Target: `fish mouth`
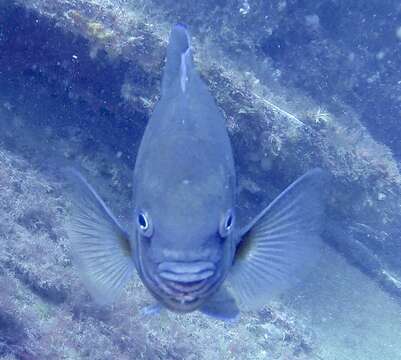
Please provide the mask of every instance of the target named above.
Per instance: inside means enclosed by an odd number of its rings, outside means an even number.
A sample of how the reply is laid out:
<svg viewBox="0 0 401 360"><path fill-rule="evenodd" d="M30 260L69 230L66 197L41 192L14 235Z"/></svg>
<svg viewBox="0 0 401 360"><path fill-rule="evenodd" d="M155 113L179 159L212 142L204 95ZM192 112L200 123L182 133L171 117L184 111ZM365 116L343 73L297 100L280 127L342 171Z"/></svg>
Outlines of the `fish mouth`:
<svg viewBox="0 0 401 360"><path fill-rule="evenodd" d="M167 281L170 281L178 284L182 284L185 288L186 284L191 288L193 283L199 283L211 277L215 274L216 270L216 265L212 262L203 261L189 262L178 262L166 261L159 264L157 268L159 277Z"/></svg>
<svg viewBox="0 0 401 360"><path fill-rule="evenodd" d="M159 285L168 295L181 302L190 302L203 295L209 288L210 279L216 274L216 267L214 263L210 262L199 261L197 262L186 263L180 262L163 262L158 265L158 273L156 279Z"/></svg>
<svg viewBox="0 0 401 360"><path fill-rule="evenodd" d="M153 276L148 273L144 274L147 278L151 277L153 281L150 287L151 292L170 310L181 312L189 312L194 310L199 307L217 286L221 279L215 263L208 261L181 262L173 261L164 261L155 265Z"/></svg>

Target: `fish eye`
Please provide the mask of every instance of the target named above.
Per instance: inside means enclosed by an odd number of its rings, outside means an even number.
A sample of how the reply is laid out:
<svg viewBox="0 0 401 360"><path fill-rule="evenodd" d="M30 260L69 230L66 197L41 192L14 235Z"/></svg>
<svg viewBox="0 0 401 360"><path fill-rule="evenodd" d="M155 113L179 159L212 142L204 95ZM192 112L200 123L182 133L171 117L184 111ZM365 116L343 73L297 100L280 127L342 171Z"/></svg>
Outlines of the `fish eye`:
<svg viewBox="0 0 401 360"><path fill-rule="evenodd" d="M138 213L137 218L137 225L139 229L143 235L149 237L151 236L153 231L152 224L149 217L147 213L141 211L141 212Z"/></svg>
<svg viewBox="0 0 401 360"><path fill-rule="evenodd" d="M143 231L147 230L149 225L145 214L141 213L139 213L138 218L138 223L140 227Z"/></svg>
<svg viewBox="0 0 401 360"><path fill-rule="evenodd" d="M229 214L226 219L225 224L225 226L226 230L230 230L233 224L233 218L232 214Z"/></svg>
<svg viewBox="0 0 401 360"><path fill-rule="evenodd" d="M232 230L234 226L234 214L233 210L229 209L223 217L220 224L219 232L221 237L227 237L228 235Z"/></svg>

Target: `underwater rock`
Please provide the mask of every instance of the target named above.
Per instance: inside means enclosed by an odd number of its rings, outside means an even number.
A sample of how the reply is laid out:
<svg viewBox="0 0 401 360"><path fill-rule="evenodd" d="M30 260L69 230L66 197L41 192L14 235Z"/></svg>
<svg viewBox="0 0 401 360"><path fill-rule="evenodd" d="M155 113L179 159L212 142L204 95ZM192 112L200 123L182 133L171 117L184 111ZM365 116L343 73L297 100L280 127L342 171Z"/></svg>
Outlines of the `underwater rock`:
<svg viewBox="0 0 401 360"><path fill-rule="evenodd" d="M24 329L21 325L13 316L8 313L4 312L0 312L0 356L3 356L13 351L19 347L23 343L26 338L26 334Z"/></svg>
<svg viewBox="0 0 401 360"><path fill-rule="evenodd" d="M115 136L106 138L111 143L118 143L125 153L133 154L127 160L132 164L140 136L157 96L168 31L176 13L179 19L193 23L197 61L210 88L224 112L232 140L239 174L239 183L253 183L252 190L248 187L240 188L240 201L243 205L239 211L249 218L256 213L290 182L311 167L319 166L329 171L333 176L332 194L329 207L330 223L326 240L352 261L383 284L388 289L401 296L401 291L397 283L401 276L401 258L393 255L400 251L401 221L399 206L401 195L401 179L399 167L390 149L374 140L359 116L346 102L337 98L335 102L309 95L306 88L299 87L283 88L272 64L260 60L260 48L243 47L252 40L243 30L236 35L234 27L241 22L262 24L266 34L283 30L284 18L292 6L270 4L269 21L258 18L258 9L263 3L254 2L245 20L242 13L228 19L224 8L215 8L223 16L225 29L224 33L204 32L197 28L195 19L202 19L202 23L221 27L207 14L205 6L200 4L192 8L185 2L180 5L171 5L173 14L162 7L152 13L152 1L141 1L142 6L135 7L117 3L113 6L107 1L36 0L16 2L20 7L11 5L2 10L3 18L9 13L14 14L6 19L19 24L12 31L6 32L0 45L5 47L11 40L20 51L12 52L14 72L18 70L36 82L39 75L43 86L51 87L55 97L67 95L73 106L84 105L105 127L110 126ZM336 42L326 38L306 21L298 25L312 36L303 58L304 66L315 50L324 39L328 45L318 50L330 68L337 69L338 55L328 56L341 50ZM93 126L87 124L98 141L104 138L94 121ZM244 54L251 58L258 70L247 69L244 62ZM301 46L294 37L285 34L284 40L291 39L291 49ZM375 271L369 267L371 257L376 258L380 264ZM336 236L335 228L347 228L347 236ZM28 63L24 55L27 51L36 53ZM280 56L271 54L274 41L269 38L268 55ZM354 74L353 82L362 81L362 74ZM285 76L300 77L294 70ZM47 30L46 42L39 34ZM235 8L236 2L231 0L228 5ZM358 251L361 243L366 251ZM29 41L23 34L30 32ZM57 83L63 78L63 85Z"/></svg>
<svg viewBox="0 0 401 360"><path fill-rule="evenodd" d="M136 280L127 290L117 308L98 310L84 292L70 263L63 225L68 217L65 185L55 174L65 159L75 161L110 192L105 195L122 213L126 210L130 192L131 172L140 138L159 93L160 79L170 25L178 20L189 23L194 34L195 58L205 80L225 114L235 154L239 179L240 217L246 222L298 176L314 166L323 167L333 175L325 241L378 282L389 292L401 298L401 243L401 179L399 165L390 148L373 138L364 121L369 108L361 103L354 109L343 94L333 94L335 84L310 92L316 84L307 77L324 82L334 81L342 54L348 54L352 44L342 48L326 31L337 31L339 25L330 20L327 2L319 2L318 20L306 12L290 18L308 37L295 36L287 19L293 2L269 2L268 21L261 19L256 11L265 1L249 2L250 9L238 6L237 16L217 5L213 12L201 2L166 2L166 7L155 7L152 0L139 0L134 7L123 2L103 0L17 0L0 3L0 88L8 91L0 94L0 232L2 239L0 256L2 293L0 308L13 317L29 336L20 342L33 359L51 359L80 356L94 359L143 357L148 358L228 358L253 359L279 356L283 337L288 350L295 359L312 359L316 344L305 334L301 324L293 321L278 322L269 314L247 315L237 328L204 320L198 314L186 319L173 315L174 322L166 319L141 319L138 308L150 300ZM355 54L352 65L340 67L344 87L361 89L366 79L363 54ZM302 59L283 70L277 64L292 57ZM255 41L249 26L263 29L259 42ZM226 0L233 8L243 1ZM186 340L181 344L170 341L172 337ZM273 307L271 311L281 314L287 311ZM204 344L211 344L205 353Z"/></svg>

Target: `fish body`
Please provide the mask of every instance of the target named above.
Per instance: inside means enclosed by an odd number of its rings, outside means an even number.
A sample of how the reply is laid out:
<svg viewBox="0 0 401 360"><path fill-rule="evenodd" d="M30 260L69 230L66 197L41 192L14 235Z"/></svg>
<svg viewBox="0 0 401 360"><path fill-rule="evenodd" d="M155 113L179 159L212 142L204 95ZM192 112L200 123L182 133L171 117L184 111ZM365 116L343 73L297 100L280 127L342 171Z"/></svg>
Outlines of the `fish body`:
<svg viewBox="0 0 401 360"><path fill-rule="evenodd" d="M162 96L148 124L138 152L134 173L134 183L133 202L135 206L134 213L136 217L145 214L155 231L151 236L146 236L136 225L135 248L134 256L137 260L137 269L144 283L155 297L171 309L179 311L192 311L220 286L232 262L233 254L232 230L222 236L218 226L229 216L234 217L235 195L235 171L231 146L225 126L224 118L195 69L192 61L189 37L184 27L178 25L173 29L168 50L166 68L162 84Z"/></svg>
<svg viewBox="0 0 401 360"><path fill-rule="evenodd" d="M320 169L312 170L296 181L244 228L239 228L236 219L236 179L233 155L223 116L195 68L192 58L189 34L184 26L176 25L171 32L162 84L162 93L146 128L136 160L133 183L133 229L127 234L95 191L77 171L72 172L80 196L76 199L70 230L71 246L74 261L88 290L98 302L109 303L113 301L136 270L144 284L160 305L177 312L189 312L197 310L217 318L232 319L239 315L238 302L243 303L252 308L263 305L272 294L296 283L316 257L320 242L319 236L323 217L323 191L325 176Z"/></svg>

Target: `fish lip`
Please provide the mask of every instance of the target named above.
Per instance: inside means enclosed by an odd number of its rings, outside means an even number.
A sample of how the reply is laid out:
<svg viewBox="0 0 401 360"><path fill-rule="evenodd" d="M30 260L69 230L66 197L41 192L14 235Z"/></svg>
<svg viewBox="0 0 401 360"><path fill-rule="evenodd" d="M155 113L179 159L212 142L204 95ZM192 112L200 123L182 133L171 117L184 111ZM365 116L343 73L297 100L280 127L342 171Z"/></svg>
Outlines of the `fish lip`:
<svg viewBox="0 0 401 360"><path fill-rule="evenodd" d="M206 261L200 260L188 262L186 261L171 261L167 260L167 261L158 262L157 267L159 271L173 271L178 274L189 273L197 273L208 270L212 271L216 269L215 263L211 261Z"/></svg>
<svg viewBox="0 0 401 360"><path fill-rule="evenodd" d="M174 282L183 283L181 284L199 282L207 279L214 275L215 271L205 271L201 273L189 274L177 274L173 272L164 271L159 273L158 275L165 280Z"/></svg>
<svg viewBox="0 0 401 360"><path fill-rule="evenodd" d="M202 298L207 295L208 290L211 288L211 284L204 280L198 282L190 283L183 283L171 281L167 281L163 279L158 276L155 276L154 279L157 285L168 297L173 299L180 298L183 296L189 296Z"/></svg>
<svg viewBox="0 0 401 360"><path fill-rule="evenodd" d="M196 294L200 291L202 291L204 286L205 286L205 280L195 282L191 283L184 283L184 284L177 282L171 281L167 281L166 284L172 291L176 291L176 293L189 294Z"/></svg>
<svg viewBox="0 0 401 360"><path fill-rule="evenodd" d="M185 284L199 283L213 276L216 271L216 266L214 262L208 261L177 262L169 261L163 261L157 265L158 275L161 278L166 281L181 284L184 288Z"/></svg>

